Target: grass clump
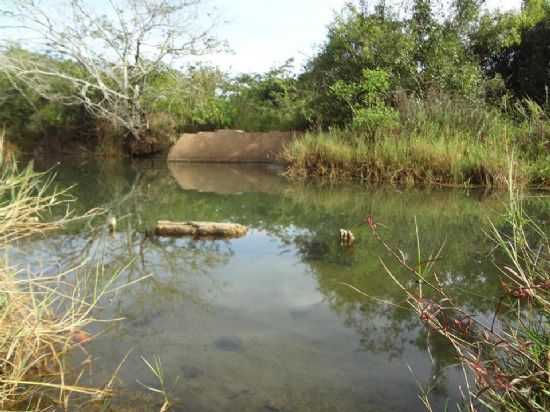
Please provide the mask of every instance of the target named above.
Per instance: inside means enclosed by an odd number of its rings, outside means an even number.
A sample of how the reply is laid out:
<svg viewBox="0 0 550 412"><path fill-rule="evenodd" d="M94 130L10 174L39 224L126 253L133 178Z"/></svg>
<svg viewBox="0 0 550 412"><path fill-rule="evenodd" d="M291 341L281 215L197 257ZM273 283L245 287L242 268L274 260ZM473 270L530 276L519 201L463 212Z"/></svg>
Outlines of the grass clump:
<svg viewBox="0 0 550 412"><path fill-rule="evenodd" d="M94 322L92 311L102 297L108 292L116 277L107 277L99 270L91 276L79 272L75 276L75 270L54 275L34 275L10 266L5 258L0 263L0 410L39 410L56 405L68 408L69 401L74 394L100 398L110 394L109 385L103 389L85 387L78 384L81 375L71 370L66 355L74 349L80 347L92 338L84 329ZM0 152L0 248L7 257L9 248L16 242L35 236L42 236L50 231L58 229L74 219L69 213L55 219L50 211L52 207L66 204L68 200L65 192L57 192L50 187L51 180L44 175L33 172L30 166L22 170L17 169L15 162L7 159Z"/></svg>
<svg viewBox="0 0 550 412"><path fill-rule="evenodd" d="M463 368L468 391L465 404L467 410L476 411L485 408L492 411L548 411L550 407L550 233L527 215L524 206L523 195L514 188L512 174L508 176L510 199L504 227L491 226L491 236L495 243L497 253L504 256L506 263L500 266L502 294L494 297L496 307L491 317L466 312L449 292L434 268L434 264L440 257L440 251L426 258L421 256L418 237L418 263L407 263L399 252L384 241L372 217L367 220L374 235L401 266L412 275L414 282L402 282L385 266L387 272L406 295L408 303L416 312L430 333L442 336L453 348ZM424 392L421 397L427 408L431 410L428 392Z"/></svg>
<svg viewBox="0 0 550 412"><path fill-rule="evenodd" d="M62 280L63 275L52 278L41 278L18 280L14 273L4 269L0 274L1 301L0 314L0 360L3 366L0 375L0 405L4 408L11 408L26 403L39 410L41 405L54 403L67 407L71 394L82 394L97 397L104 396L110 391L100 389L83 387L75 383L69 384L67 375L69 368L65 361L65 356L76 347L80 347L92 338L83 329L93 321L90 315L92 304L79 301L80 287L76 287L71 297L52 290ZM62 300L71 300L75 303L62 313L57 309Z"/></svg>

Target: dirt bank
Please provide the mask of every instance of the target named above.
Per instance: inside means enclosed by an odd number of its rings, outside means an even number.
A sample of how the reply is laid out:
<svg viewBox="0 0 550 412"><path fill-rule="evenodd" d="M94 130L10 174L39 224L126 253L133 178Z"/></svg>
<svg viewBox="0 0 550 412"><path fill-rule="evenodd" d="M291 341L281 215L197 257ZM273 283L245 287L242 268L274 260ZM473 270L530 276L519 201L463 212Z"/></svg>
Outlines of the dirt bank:
<svg viewBox="0 0 550 412"><path fill-rule="evenodd" d="M169 151L168 162L186 161L191 162L276 162L285 143L296 137L294 132L251 133L233 130L218 130L214 132L202 132L194 134L184 134Z"/></svg>

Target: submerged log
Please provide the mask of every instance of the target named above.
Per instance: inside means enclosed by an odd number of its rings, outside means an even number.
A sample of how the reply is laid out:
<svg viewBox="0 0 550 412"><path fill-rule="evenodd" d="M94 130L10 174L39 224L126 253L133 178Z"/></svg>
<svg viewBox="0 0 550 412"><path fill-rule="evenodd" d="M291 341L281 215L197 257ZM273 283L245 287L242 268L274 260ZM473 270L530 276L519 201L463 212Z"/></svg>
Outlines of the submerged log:
<svg viewBox="0 0 550 412"><path fill-rule="evenodd" d="M244 236L249 231L247 227L239 224L208 222L196 222L192 221L184 222L158 221L155 231L157 236L169 236L174 237L185 236L202 237L225 238L236 238Z"/></svg>

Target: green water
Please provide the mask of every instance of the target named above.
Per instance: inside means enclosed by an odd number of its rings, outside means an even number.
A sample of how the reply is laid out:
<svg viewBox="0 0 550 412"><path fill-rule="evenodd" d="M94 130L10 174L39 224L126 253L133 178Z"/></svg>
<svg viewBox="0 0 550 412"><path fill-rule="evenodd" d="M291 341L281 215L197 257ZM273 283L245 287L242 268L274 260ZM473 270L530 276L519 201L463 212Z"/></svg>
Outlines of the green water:
<svg viewBox="0 0 550 412"><path fill-rule="evenodd" d="M89 225L75 225L67 231L25 243L13 257L37 272L46 267L69 268L86 258L90 268L101 262L109 272L125 267L120 282L128 282L150 273L152 277L112 296L103 303L97 316L104 319L124 317L85 349L94 357L92 381L99 384L108 380L121 359L132 349L119 374L122 391L111 410L158 410L158 399L136 381L158 388L158 384L140 357L160 357L170 398L175 401L174 411L424 411L418 396L418 384L433 384L432 399L434 410L442 410L446 402L453 406L459 399L458 387L463 381L449 347L427 334L416 316L406 308L403 295L382 268L381 258L407 286L415 282L398 267L362 222L371 214L378 223L383 237L413 262L416 258L415 218L419 228L423 257L446 243L436 269L447 287L469 311L491 317L498 285L490 246L483 231L490 215L498 224L504 201L503 196L455 190L409 190L288 182L274 167L188 164L169 167L162 161L120 162L64 161L55 168L60 186L74 185L75 210L81 212L96 207L106 207L119 221L117 233L110 237L102 218ZM250 231L245 238L225 241L155 238L146 234L160 219L229 221L249 225ZM358 241L352 248L342 248L337 235L340 228L352 229ZM351 284L383 302L366 298L342 283Z"/></svg>

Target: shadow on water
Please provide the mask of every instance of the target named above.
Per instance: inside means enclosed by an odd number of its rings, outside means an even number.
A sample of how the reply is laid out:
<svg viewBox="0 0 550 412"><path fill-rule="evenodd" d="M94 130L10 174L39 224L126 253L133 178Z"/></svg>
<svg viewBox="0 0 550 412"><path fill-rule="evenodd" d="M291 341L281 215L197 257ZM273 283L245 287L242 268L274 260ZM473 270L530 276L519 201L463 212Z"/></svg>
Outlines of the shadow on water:
<svg viewBox="0 0 550 412"><path fill-rule="evenodd" d="M176 400L176 411L424 411L417 395L417 383L427 384L437 378L432 395L435 410L441 410L447 400L452 404L459 399L457 386L462 381L448 346L427 335L415 315L407 310L400 291L385 274L379 259L386 254L362 223L369 214L379 222L385 237L413 261L416 257L415 217L420 229L422 246L427 254L446 242L441 261L437 263L438 273L466 309L491 315L498 285L489 244L482 230L489 215L498 222L504 199L467 191L372 189L351 185L330 186L289 182L267 166L177 164L167 168L163 161L131 162L90 162L77 164L63 163L57 168L59 185L73 186L78 212L102 205L119 217L119 229L111 238L101 221L90 227L73 226L65 232L24 244L12 259L28 262L36 271L46 262L63 268L87 258L91 267L101 261L111 272L129 263L120 281L131 281L149 273L154 276L111 298L100 315L106 318L126 317L87 348L94 356L94 381L104 382L130 348L135 349L119 374L125 389L112 410L152 410L156 401L135 380L156 387L155 381L140 357L161 356L171 398ZM158 219L232 221L248 225L251 230L245 238L228 241L153 238L146 233ZM341 227L352 230L358 239L354 247L343 250L336 235ZM348 283L388 303L370 300L342 284ZM387 260L402 282L414 281Z"/></svg>

